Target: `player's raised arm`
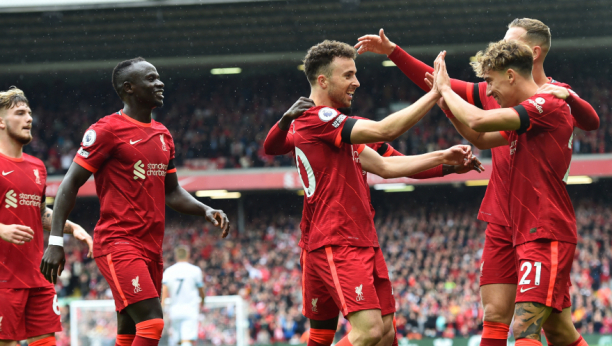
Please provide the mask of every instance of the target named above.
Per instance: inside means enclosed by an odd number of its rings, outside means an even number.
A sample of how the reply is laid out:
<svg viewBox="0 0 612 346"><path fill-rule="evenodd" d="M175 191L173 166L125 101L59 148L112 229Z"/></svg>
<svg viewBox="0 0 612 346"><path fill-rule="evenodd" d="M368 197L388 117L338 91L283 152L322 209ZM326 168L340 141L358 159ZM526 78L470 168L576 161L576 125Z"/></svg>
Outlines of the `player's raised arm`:
<svg viewBox="0 0 612 346"><path fill-rule="evenodd" d="M293 135L289 130L292 121L309 109L316 106L311 99L304 97L300 97L275 125L270 130L264 142L264 150L267 155L283 155L288 153L293 150L294 146L293 141Z"/></svg>
<svg viewBox="0 0 612 346"><path fill-rule="evenodd" d="M359 149L360 153L359 158L363 169L368 172L376 174L385 179L410 176L442 164L451 165L458 165L469 166L472 162L472 154L471 147L464 145L457 145L446 150L436 151L421 155L407 156L382 157L372 149L366 146L361 146Z"/></svg>
<svg viewBox="0 0 612 346"><path fill-rule="evenodd" d="M576 121L576 126L583 130L587 131L598 130L600 123L600 119L593 107L587 101L580 98L577 93L570 89L563 86L546 83L539 88L537 92L539 94L543 94L545 93L550 94L558 98L565 100L570 107L572 115Z"/></svg>
<svg viewBox="0 0 612 346"><path fill-rule="evenodd" d="M439 55L435 62L436 70L434 76L435 87L439 89L445 101L452 113L461 123L478 132L508 131L517 130L521 127L521 120L514 109L504 108L485 111L469 104L453 91L450 85L450 79L447 72L445 62L445 52ZM490 84L500 80L497 75L500 71L491 71L483 78ZM511 78L516 78L520 74L510 69ZM536 91L538 86L534 84Z"/></svg>
<svg viewBox="0 0 612 346"><path fill-rule="evenodd" d="M389 40L385 34L383 29L380 29L379 35L365 35L359 38L358 42L355 46L358 50L359 54L370 52L387 55L389 59L395 63L398 68L414 83L419 87L425 91L431 90L424 81L424 76L428 73L433 73L434 68L419 60L410 55L399 46ZM465 100L472 102L474 98L472 97L474 90L479 85L455 79L451 79L451 85L454 91Z"/></svg>
<svg viewBox="0 0 612 346"><path fill-rule="evenodd" d="M345 125L342 132L344 140L349 139L351 144L355 144L381 142L391 142L415 125L436 103L440 95L436 89L421 97L418 101L408 107L390 115L380 121L362 120L355 120Z"/></svg>
<svg viewBox="0 0 612 346"><path fill-rule="evenodd" d="M61 183L58 191L54 206L53 219L52 217L49 245L43 256L40 269L42 273L49 282L55 284L64 267L65 259L63 244L60 240L63 236L65 226L68 216L74 207L79 188L87 181L93 173L74 162L73 162Z"/></svg>
<svg viewBox="0 0 612 346"><path fill-rule="evenodd" d="M229 233L230 225L226 214L221 210L214 209L200 202L179 185L176 171L171 173L167 173L165 179L165 200L167 206L179 212L190 215L203 216L214 225L222 229L222 237L225 238Z"/></svg>

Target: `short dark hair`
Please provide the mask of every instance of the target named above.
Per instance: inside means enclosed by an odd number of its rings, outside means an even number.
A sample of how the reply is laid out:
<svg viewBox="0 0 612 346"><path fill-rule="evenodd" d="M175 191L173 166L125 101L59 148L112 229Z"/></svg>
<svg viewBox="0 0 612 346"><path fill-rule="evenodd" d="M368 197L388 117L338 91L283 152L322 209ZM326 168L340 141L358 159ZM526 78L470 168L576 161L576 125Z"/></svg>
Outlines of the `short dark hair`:
<svg viewBox="0 0 612 346"><path fill-rule="evenodd" d="M523 28L526 32L526 38L532 43L540 46L546 52L548 52L551 46L551 35L550 28L542 22L536 19L526 18L515 18L508 26L508 28L517 27Z"/></svg>
<svg viewBox="0 0 612 346"><path fill-rule="evenodd" d="M121 76L124 71L130 66L134 64L139 62L146 61L143 57L140 57L135 58L123 61L117 64L113 70L112 75L112 84L114 89L121 99L122 95L122 88L125 78Z"/></svg>
<svg viewBox="0 0 612 346"><path fill-rule="evenodd" d="M0 108L9 109L21 103L24 103L29 106L29 102L25 95L23 91L19 89L15 86L11 86L7 91L0 91Z"/></svg>
<svg viewBox="0 0 612 346"><path fill-rule="evenodd" d="M511 41L501 40L501 41L490 43L485 51L479 51L476 55L474 60L470 63L474 70L477 76L482 78L489 71L504 71L511 68L519 73L523 75L531 75L533 64L533 56L531 48L525 44L517 41Z"/></svg>
<svg viewBox="0 0 612 346"><path fill-rule="evenodd" d="M330 40L325 40L309 49L304 59L304 71L311 85L315 85L318 75L323 74L329 77L331 74L330 66L335 57L340 57L356 59L357 55L355 48L348 44L342 42Z"/></svg>

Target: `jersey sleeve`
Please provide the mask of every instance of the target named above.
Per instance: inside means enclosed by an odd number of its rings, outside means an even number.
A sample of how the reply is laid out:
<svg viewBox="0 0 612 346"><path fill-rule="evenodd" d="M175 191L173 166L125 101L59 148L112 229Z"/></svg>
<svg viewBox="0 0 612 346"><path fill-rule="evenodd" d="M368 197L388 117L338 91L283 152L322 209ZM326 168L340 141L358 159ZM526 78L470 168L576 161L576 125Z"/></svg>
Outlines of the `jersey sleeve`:
<svg viewBox="0 0 612 346"><path fill-rule="evenodd" d="M515 132L519 135L533 130L550 131L558 127L561 120L554 116L554 113L562 107L567 107L565 101L558 99L551 95L541 94L530 98L523 102L513 108L519 117L520 119L520 128Z"/></svg>
<svg viewBox="0 0 612 346"><path fill-rule="evenodd" d="M203 275L202 271L198 266L195 279L196 288L197 287L199 288L204 287L203 279Z"/></svg>
<svg viewBox="0 0 612 346"><path fill-rule="evenodd" d="M316 114L311 114L309 121L314 122L311 127L312 134L322 141L333 145L337 147L341 147L343 142L349 144L350 144L350 135L353 127L357 120L353 118L350 118L334 109L327 107L325 107L318 110Z"/></svg>
<svg viewBox="0 0 612 346"><path fill-rule="evenodd" d="M104 124L96 123L89 128L85 133L81 143L81 147L77 152L73 161L85 169L93 173L95 173L112 154L115 144L114 135Z"/></svg>
<svg viewBox="0 0 612 346"><path fill-rule="evenodd" d="M291 152L294 148L293 134L291 130L285 131L279 128L277 122L270 130L264 142L264 150L267 155L283 155Z"/></svg>
<svg viewBox="0 0 612 346"><path fill-rule="evenodd" d="M583 130L588 131L592 131L598 129L600 125L600 119L597 113L591 104L585 100L579 97L577 93L570 89L568 89L570 94L566 101L570 107L572 115L575 120L576 126Z"/></svg>
<svg viewBox="0 0 612 346"><path fill-rule="evenodd" d="M166 174L172 173L176 173L177 171L174 160L175 158L175 144L172 136L168 131L168 136L169 140L168 141L170 153L169 161Z"/></svg>

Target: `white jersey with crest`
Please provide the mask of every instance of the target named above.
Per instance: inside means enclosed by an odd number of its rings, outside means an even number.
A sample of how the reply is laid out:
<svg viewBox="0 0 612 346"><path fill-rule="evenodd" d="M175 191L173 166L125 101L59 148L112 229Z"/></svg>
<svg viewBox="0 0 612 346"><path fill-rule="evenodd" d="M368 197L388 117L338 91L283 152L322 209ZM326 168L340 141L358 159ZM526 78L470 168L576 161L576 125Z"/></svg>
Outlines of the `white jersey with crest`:
<svg viewBox="0 0 612 346"><path fill-rule="evenodd" d="M203 277L202 270L197 266L184 262L178 262L171 266L164 271L162 283L167 286L170 299L169 315L170 319L183 318L192 318L197 319L201 300L198 289L203 286Z"/></svg>

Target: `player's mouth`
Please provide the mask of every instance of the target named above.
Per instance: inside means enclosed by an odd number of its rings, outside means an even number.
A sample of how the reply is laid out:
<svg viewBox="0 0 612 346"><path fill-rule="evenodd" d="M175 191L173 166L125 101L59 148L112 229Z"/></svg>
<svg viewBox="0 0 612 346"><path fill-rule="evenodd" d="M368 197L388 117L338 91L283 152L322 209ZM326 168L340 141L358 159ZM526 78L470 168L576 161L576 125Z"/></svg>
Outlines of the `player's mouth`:
<svg viewBox="0 0 612 346"><path fill-rule="evenodd" d="M350 100L352 101L354 94L355 91L353 90L354 91L349 91L348 90L347 95L349 99Z"/></svg>
<svg viewBox="0 0 612 346"><path fill-rule="evenodd" d="M154 94L158 97L162 99L164 98L163 94L163 90L158 90L160 91L156 91Z"/></svg>

